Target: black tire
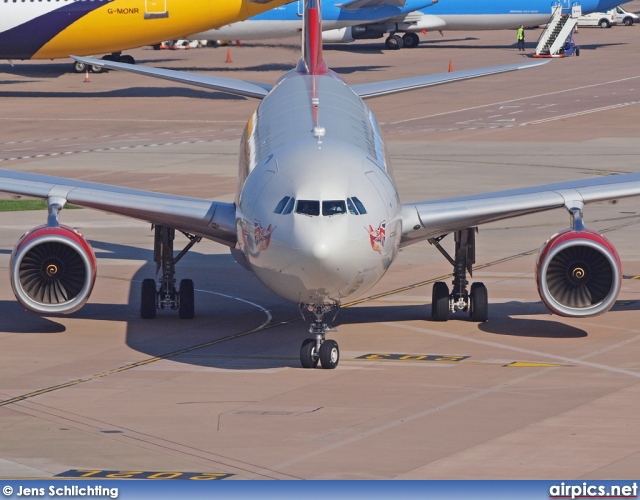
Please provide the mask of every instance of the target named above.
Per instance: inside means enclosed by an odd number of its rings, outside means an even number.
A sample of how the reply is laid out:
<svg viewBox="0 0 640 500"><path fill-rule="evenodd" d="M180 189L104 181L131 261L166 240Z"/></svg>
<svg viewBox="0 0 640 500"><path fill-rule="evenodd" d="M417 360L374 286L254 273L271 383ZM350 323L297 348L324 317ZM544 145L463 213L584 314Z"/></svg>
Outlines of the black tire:
<svg viewBox="0 0 640 500"><path fill-rule="evenodd" d="M575 49L575 55L578 56L580 55L580 49L581 48L577 47Z"/></svg>
<svg viewBox="0 0 640 500"><path fill-rule="evenodd" d="M389 50L398 50L402 48L403 46L403 42L401 37L397 35L391 35L386 39L385 43L385 47Z"/></svg>
<svg viewBox="0 0 640 500"><path fill-rule="evenodd" d="M447 321L449 318L450 309L449 308L449 290L447 284L443 282L436 282L433 284L432 295L432 319L435 321Z"/></svg>
<svg viewBox="0 0 640 500"><path fill-rule="evenodd" d="M402 38L403 42L403 47L406 48L414 48L418 46L420 41L419 36L415 33L405 33Z"/></svg>
<svg viewBox="0 0 640 500"><path fill-rule="evenodd" d="M193 319L195 315L195 308L194 285L193 281L190 279L184 279L180 281L179 298L179 317L182 319Z"/></svg>
<svg viewBox="0 0 640 500"><path fill-rule="evenodd" d="M302 344L300 351L300 361L303 368L314 368L318 365L319 358L315 351L316 351L316 339L306 339Z"/></svg>
<svg viewBox="0 0 640 500"><path fill-rule="evenodd" d="M488 293L484 284L479 282L471 284L470 295L470 316L472 321L482 323L488 321Z"/></svg>
<svg viewBox="0 0 640 500"><path fill-rule="evenodd" d="M633 25L634 21L632 18L628 17L625 17L623 21L624 25L629 26Z"/></svg>
<svg viewBox="0 0 640 500"><path fill-rule="evenodd" d="M605 28L610 28L611 25L610 24L608 20L604 19L603 19L599 21L599 26L604 29Z"/></svg>
<svg viewBox="0 0 640 500"><path fill-rule="evenodd" d="M102 73L104 70L105 69L101 66L97 65L91 65L90 64L89 69L92 73Z"/></svg>
<svg viewBox="0 0 640 500"><path fill-rule="evenodd" d="M157 300L156 284L154 279L145 279L142 283L141 292L140 315L142 319L152 319L156 318Z"/></svg>
<svg viewBox="0 0 640 500"><path fill-rule="evenodd" d="M75 61L72 66L75 73L83 73L87 70L87 66L83 63L79 61Z"/></svg>
<svg viewBox="0 0 640 500"><path fill-rule="evenodd" d="M119 62L126 64L130 64L134 65L135 64L135 60L132 56L128 55L124 55L119 58Z"/></svg>
<svg viewBox="0 0 640 500"><path fill-rule="evenodd" d="M321 364L323 369L335 369L339 362L339 350L337 342L333 340L325 340L320 348L319 355Z"/></svg>

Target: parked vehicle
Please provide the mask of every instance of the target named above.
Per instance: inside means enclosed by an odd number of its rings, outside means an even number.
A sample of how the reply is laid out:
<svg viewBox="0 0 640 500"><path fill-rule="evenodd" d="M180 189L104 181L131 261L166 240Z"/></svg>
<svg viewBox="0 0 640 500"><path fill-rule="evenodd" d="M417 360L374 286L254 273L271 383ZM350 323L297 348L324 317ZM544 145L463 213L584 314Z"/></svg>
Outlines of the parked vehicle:
<svg viewBox="0 0 640 500"><path fill-rule="evenodd" d="M589 26L598 26L601 28L609 28L617 23L615 8L609 11L604 13L602 12L596 12L584 15L578 18L577 27Z"/></svg>
<svg viewBox="0 0 640 500"><path fill-rule="evenodd" d="M636 23L640 22L640 17L634 13L626 11L619 6L614 9L616 16L617 23L621 23L627 26L630 26Z"/></svg>

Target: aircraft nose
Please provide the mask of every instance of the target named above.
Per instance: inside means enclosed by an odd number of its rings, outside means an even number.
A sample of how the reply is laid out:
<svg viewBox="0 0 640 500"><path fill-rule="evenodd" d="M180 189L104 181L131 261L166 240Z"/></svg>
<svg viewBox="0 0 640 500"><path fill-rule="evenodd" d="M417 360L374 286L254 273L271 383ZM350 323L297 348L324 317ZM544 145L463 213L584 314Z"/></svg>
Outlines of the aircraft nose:
<svg viewBox="0 0 640 500"><path fill-rule="evenodd" d="M296 249L299 255L299 264L305 273L312 274L317 278L326 278L327 281L334 280L347 268L348 253L345 244L347 240L345 232L347 225L338 220L326 221L315 219L305 219L296 224L293 234L292 246Z"/></svg>
<svg viewBox="0 0 640 500"><path fill-rule="evenodd" d="M330 246L327 242L323 240L324 241L318 241L313 243L311 250L311 255L316 259L322 261L326 259L330 256L331 251Z"/></svg>

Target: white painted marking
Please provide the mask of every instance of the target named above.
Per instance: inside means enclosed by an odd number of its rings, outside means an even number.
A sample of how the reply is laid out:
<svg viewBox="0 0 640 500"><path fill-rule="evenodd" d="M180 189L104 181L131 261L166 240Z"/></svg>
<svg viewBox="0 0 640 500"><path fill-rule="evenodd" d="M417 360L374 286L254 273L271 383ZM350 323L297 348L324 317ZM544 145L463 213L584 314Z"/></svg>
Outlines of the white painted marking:
<svg viewBox="0 0 640 500"><path fill-rule="evenodd" d="M521 123L520 126L533 125L552 121L580 116L593 113L615 109L632 105L640 104L640 101L632 101L630 102L622 103L614 105L604 107L596 108L579 112L556 116L538 120L527 122Z"/></svg>
<svg viewBox="0 0 640 500"><path fill-rule="evenodd" d="M451 114L461 112L495 106L507 103L515 102L542 97L570 92L595 87L632 80L640 78L640 75L637 76L595 84L557 91L525 97L508 100L495 103L460 109L456 110L439 113L431 115L426 115L407 119L393 122L381 123L384 125L393 125L429 118Z"/></svg>
<svg viewBox="0 0 640 500"><path fill-rule="evenodd" d="M589 362L576 358L571 358L513 346L506 344L463 336L450 333L444 332L397 323L381 323L386 326L391 327L424 333L451 339L479 344L497 348L509 350L534 356L559 360L567 363L586 366L609 372L627 375L638 378L640 378L640 372L633 371L601 364ZM640 339L640 335L636 338Z"/></svg>

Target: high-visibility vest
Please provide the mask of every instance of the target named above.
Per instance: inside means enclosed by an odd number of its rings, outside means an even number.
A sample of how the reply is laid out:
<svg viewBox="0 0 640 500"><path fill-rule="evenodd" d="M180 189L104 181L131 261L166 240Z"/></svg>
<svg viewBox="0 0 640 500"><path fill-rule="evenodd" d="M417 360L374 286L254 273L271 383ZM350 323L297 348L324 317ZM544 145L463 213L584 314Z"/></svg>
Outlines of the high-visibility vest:
<svg viewBox="0 0 640 500"><path fill-rule="evenodd" d="M524 40L524 29L522 28L518 28L517 33L517 40Z"/></svg>

